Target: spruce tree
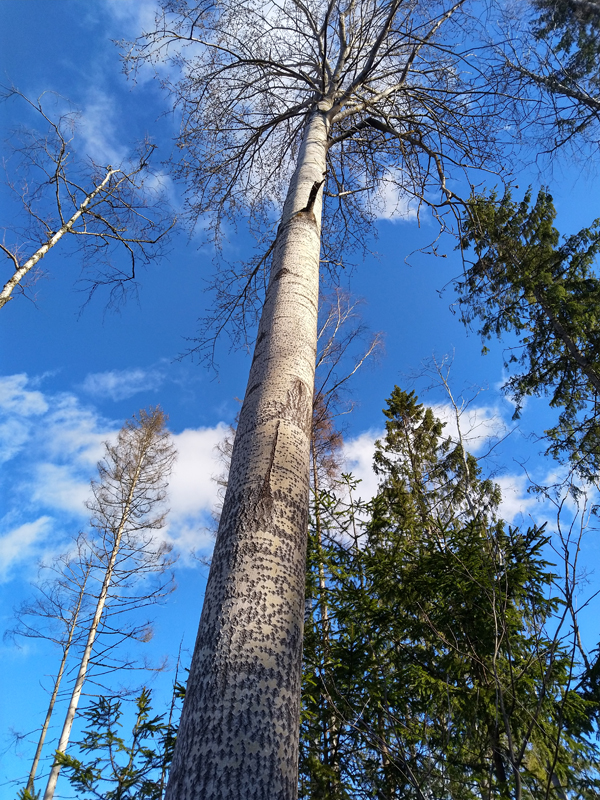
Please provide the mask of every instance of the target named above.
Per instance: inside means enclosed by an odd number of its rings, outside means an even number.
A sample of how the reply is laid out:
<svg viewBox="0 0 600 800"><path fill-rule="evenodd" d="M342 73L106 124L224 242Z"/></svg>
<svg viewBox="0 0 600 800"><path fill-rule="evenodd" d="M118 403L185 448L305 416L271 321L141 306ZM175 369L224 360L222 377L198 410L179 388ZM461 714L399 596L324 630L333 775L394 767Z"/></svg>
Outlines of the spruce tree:
<svg viewBox="0 0 600 800"><path fill-rule="evenodd" d="M548 395L551 406L560 410L558 423L545 432L549 441L548 452L558 458L568 458L584 478L594 480L600 471L600 419L598 415L598 399L600 395L600 280L595 262L600 252L600 220L561 241L559 233L553 225L556 215L551 195L543 189L531 205L531 192L527 192L521 202L514 201L510 190L500 199L495 192L472 198L469 217L465 220L462 248L472 248L475 258L456 285L463 321L468 325L475 321L484 342L495 336L509 342L505 357L506 367L515 370L503 388L517 402L517 416L525 398L532 395Z"/></svg>
<svg viewBox="0 0 600 800"><path fill-rule="evenodd" d="M591 797L600 786L596 765L599 752L591 740L595 704L591 687L562 637L560 602L552 588L554 577L546 557L548 536L543 528L515 529L498 520L499 489L483 478L476 460L443 436L443 424L410 393L395 389L387 405L386 437L377 445L375 461L381 480L379 493L367 507L327 493L322 496L321 517L322 546L317 554L313 531L310 539L301 752L300 793L302 798L435 798L454 800L489 798ZM325 565L329 630L326 648L322 643L317 566Z"/></svg>

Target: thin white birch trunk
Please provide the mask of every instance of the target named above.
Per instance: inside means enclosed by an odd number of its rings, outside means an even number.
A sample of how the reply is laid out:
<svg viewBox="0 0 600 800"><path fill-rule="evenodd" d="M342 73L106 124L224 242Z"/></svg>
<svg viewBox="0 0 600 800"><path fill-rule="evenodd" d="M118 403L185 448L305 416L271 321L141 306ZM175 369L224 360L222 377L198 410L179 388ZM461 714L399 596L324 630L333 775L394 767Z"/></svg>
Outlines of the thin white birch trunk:
<svg viewBox="0 0 600 800"><path fill-rule="evenodd" d="M70 232L92 200L104 189L109 182L111 177L118 171L108 167L105 177L92 192L87 195L71 218L66 222L42 245L38 249L24 264L20 265L15 255L9 253L15 265L15 271L11 277L6 283L0 293L0 308L13 298L11 296L14 289L28 273L66 233Z"/></svg>
<svg viewBox="0 0 600 800"><path fill-rule="evenodd" d="M33 796L34 792L34 782L45 739L62 679L73 639L89 573L91 568L88 568L79 593L75 610L68 632L67 640L63 650L63 654L46 715L42 728L31 769L26 788Z"/></svg>
<svg viewBox="0 0 600 800"><path fill-rule="evenodd" d="M311 426L316 352L320 246L321 186L325 174L328 126L325 110L316 110L308 121L274 248L270 278L245 397L236 434L227 489L185 699L166 800L293 800L297 795L298 746Z"/></svg>
<svg viewBox="0 0 600 800"><path fill-rule="evenodd" d="M70 737L72 727L85 680L94 643L105 606L108 593L111 583L115 564L120 547L124 529L129 517L135 489L140 476L145 451L141 448L135 472L115 537L93 619L75 683L57 749L60 753L65 753ZM43 800L52 800L61 768L60 764L55 761L50 773Z"/></svg>

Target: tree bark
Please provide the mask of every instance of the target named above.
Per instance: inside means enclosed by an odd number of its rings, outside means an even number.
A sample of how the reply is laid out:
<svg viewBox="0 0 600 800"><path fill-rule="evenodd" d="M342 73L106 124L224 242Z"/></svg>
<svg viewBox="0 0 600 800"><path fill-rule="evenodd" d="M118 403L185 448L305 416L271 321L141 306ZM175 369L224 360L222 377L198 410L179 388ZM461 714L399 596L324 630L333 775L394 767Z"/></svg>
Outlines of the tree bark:
<svg viewBox="0 0 600 800"><path fill-rule="evenodd" d="M297 795L298 746L311 426L317 335L321 202L321 187L326 167L328 120L323 103L308 120L276 239L270 278L232 456L231 469L188 683L171 774L165 800L294 800Z"/></svg>
<svg viewBox="0 0 600 800"><path fill-rule="evenodd" d="M119 171L109 166L106 170L106 174L102 181L83 200L74 214L53 234L49 234L47 242L40 246L36 251L23 265L19 265L17 257L5 248L1 247L11 258L15 265L15 272L0 291L0 309L12 298L12 292L25 276L65 234L71 232L75 224L84 213L90 203L109 183L112 176Z"/></svg>
<svg viewBox="0 0 600 800"><path fill-rule="evenodd" d="M81 586L77 601L76 606L68 631L67 639L63 649L63 654L44 722L41 731L26 788L33 796L34 792L34 783L38 765L60 686L76 628L81 605L84 597L85 589L90 570L89 566Z"/></svg>
<svg viewBox="0 0 600 800"><path fill-rule="evenodd" d="M114 534L114 540L99 596L75 683L57 749L59 753L64 753L69 742L70 736L92 653L93 647L104 610L122 540L124 530L129 518L136 488L142 469L145 452L144 448L140 448L139 456L119 525ZM55 790L61 768L61 764L55 760L49 776L43 800L53 800Z"/></svg>

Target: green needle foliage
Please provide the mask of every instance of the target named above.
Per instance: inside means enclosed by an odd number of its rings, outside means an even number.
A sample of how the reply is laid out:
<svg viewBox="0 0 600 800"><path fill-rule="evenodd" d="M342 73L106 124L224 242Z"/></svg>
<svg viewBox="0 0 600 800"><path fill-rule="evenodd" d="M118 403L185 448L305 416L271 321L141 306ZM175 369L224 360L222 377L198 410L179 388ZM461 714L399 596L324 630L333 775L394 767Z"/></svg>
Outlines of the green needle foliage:
<svg viewBox="0 0 600 800"><path fill-rule="evenodd" d="M553 567L546 559L549 536L543 527L515 528L498 520L499 488L483 478L477 459L444 435L442 423L414 395L395 388L386 406L386 436L376 445L375 468L381 479L378 494L369 504L357 499L358 483L346 474L336 492L319 491L309 533L299 776L299 798L308 800L594 800L600 791L598 731L600 701L600 659L580 665L565 604L555 595ZM152 714L150 693L145 689L137 700L137 713L130 737L121 735L122 702L100 698L85 714L89 724L79 745L82 757L58 756L81 800L162 800L176 733L172 708L167 721ZM175 683L173 704L186 691Z"/></svg>
<svg viewBox="0 0 600 800"><path fill-rule="evenodd" d="M473 196L470 215L465 221L461 247L474 249L476 259L456 285L463 320L468 326L476 319L483 340L508 337L507 366L517 370L503 387L517 402L517 415L524 398L530 395L548 395L552 406L560 409L558 423L545 433L549 439L548 452L558 459L568 457L582 477L593 479L600 472L600 421L598 404L600 399L600 281L594 262L600 251L600 220L561 242L553 223L556 215L551 196L543 189L532 206L530 191L521 202L514 201L509 190L500 201L494 191L488 196Z"/></svg>
<svg viewBox="0 0 600 800"><path fill-rule="evenodd" d="M395 389L388 403L385 439L378 443L375 463L381 479L379 494L367 505L355 501L356 486L347 475L339 496L324 492L320 498L320 527L312 525L309 549L299 796L304 799L451 800L593 798L600 789L597 767L600 751L593 741L597 703L590 694L592 683L574 660L561 603L553 594L553 574L544 556L548 537L543 528L516 529L496 519L499 491L493 483L482 479L477 461L443 436L443 425L411 394Z"/></svg>
<svg viewBox="0 0 600 800"><path fill-rule="evenodd" d="M579 152L582 141L586 139L596 147L599 143L600 103L600 2L596 0L531 0L532 12L526 38L511 48L510 67L522 78L521 90L532 100L542 101L542 107L535 113L542 128L547 126L550 137L546 140L551 152L557 147L570 143L578 146L575 152ZM538 42L531 48L531 37ZM528 93L533 88L533 94Z"/></svg>
<svg viewBox="0 0 600 800"><path fill-rule="evenodd" d="M536 39L552 41L554 51L563 57L561 70L554 73L555 82L575 87L585 79L589 79L590 100L600 92L600 3L596 0L533 0L533 5L540 13L534 23Z"/></svg>
<svg viewBox="0 0 600 800"><path fill-rule="evenodd" d="M81 753L93 758L87 763L68 754L56 753L56 757L81 800L135 800L140 797L149 800L161 800L166 786L166 773L171 762L177 729L172 722L164 722L165 715L152 716L151 692L144 688L136 701L136 716L129 740L125 739L121 733L123 711L121 700L101 697L84 712L87 724L83 740L77 743Z"/></svg>

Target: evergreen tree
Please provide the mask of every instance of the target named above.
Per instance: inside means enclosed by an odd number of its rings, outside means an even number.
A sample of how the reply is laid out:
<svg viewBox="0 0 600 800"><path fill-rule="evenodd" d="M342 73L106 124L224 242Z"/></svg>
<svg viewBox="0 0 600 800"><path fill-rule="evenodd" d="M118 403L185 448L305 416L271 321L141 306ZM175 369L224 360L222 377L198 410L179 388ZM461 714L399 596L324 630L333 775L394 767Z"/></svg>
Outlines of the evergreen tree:
<svg viewBox="0 0 600 800"><path fill-rule="evenodd" d="M56 757L81 800L136 800L141 797L150 800L162 800L165 786L164 777L172 759L176 730L171 714L165 723L165 715L152 716L151 692L145 687L136 700L136 713L130 737L126 740L121 732L123 712L122 701L118 699L101 697L90 706L83 714L87 722L83 740L77 743L82 753L92 757L91 761L87 763L71 755L58 752ZM181 687L175 684L174 696L181 696Z"/></svg>
<svg viewBox="0 0 600 800"><path fill-rule="evenodd" d="M443 437L443 425L409 393L395 389L388 403L385 439L378 443L375 461L382 482L377 496L367 507L326 493L321 497L322 546L310 537L300 775L300 795L304 798L434 798L438 799L592 797L600 786L597 770L598 747L592 744L595 703L563 637L559 602L550 591L554 577L544 556L547 535L542 527L521 531L497 521L498 488L482 478L477 461ZM324 641L320 580L321 565L325 565L329 633Z"/></svg>
<svg viewBox="0 0 600 800"><path fill-rule="evenodd" d="M545 85L551 92L561 93L577 101L579 108L578 127L587 127L593 120L598 121L600 117L600 0L533 0L533 6L540 12L534 22L534 30L537 39L550 42L554 51L560 57L560 62L551 73L546 76Z"/></svg>
<svg viewBox="0 0 600 800"><path fill-rule="evenodd" d="M600 251L600 219L562 242L553 224L556 215L551 196L542 189L530 208L531 193L527 192L520 204L514 201L509 190L500 201L495 193L471 198L471 215L466 219L462 247L474 249L476 259L457 286L463 321L468 324L477 319L483 340L515 334L517 342L507 350L506 366L516 365L518 372L507 381L504 388L517 401L517 414L524 398L530 395L549 395L551 406L561 409L558 423L546 433L550 441L548 450L553 456L570 458L578 472L588 479L594 479L600 469L600 420L598 416L598 400L600 396L600 281L594 262Z"/></svg>

